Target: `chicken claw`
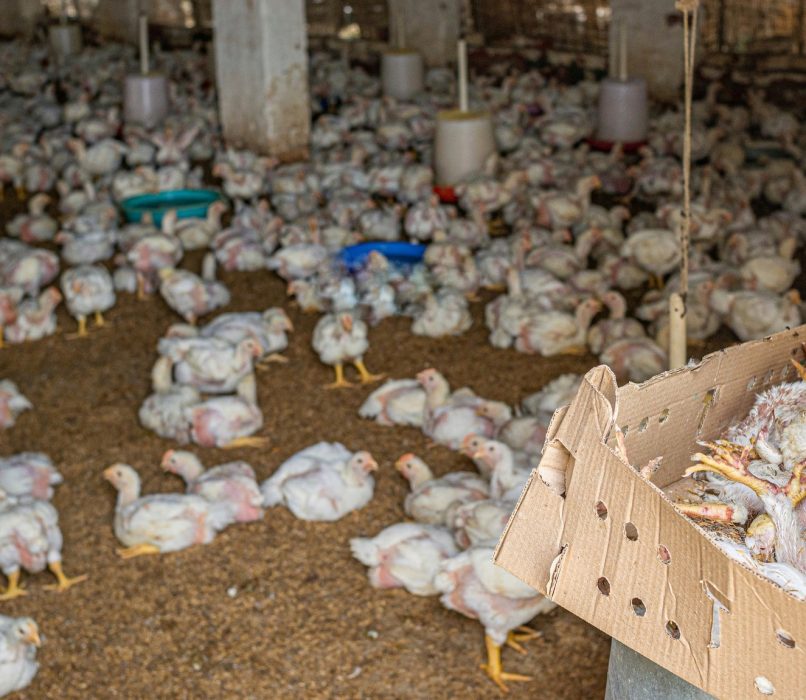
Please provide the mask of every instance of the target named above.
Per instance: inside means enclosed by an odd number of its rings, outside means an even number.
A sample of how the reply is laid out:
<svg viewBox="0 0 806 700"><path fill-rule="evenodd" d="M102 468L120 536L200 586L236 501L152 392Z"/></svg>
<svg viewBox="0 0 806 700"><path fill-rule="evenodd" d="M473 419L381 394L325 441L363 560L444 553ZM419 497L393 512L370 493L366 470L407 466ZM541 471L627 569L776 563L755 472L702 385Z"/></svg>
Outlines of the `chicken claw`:
<svg viewBox="0 0 806 700"><path fill-rule="evenodd" d="M47 585L44 587L48 590L54 590L60 592L67 590L74 585L87 579L88 575L81 575L76 577L70 578L65 575L62 569L61 562L57 561L48 565L52 573L56 576L58 583L53 585Z"/></svg>
<svg viewBox="0 0 806 700"><path fill-rule="evenodd" d="M84 316L78 316L78 329L77 333L73 334L68 334L67 339L71 340L75 339L84 338L89 335L87 330L86 317Z"/></svg>
<svg viewBox="0 0 806 700"><path fill-rule="evenodd" d="M576 345L574 346L570 346L562 350L560 354L576 356L586 355L588 351L586 346L582 345Z"/></svg>
<svg viewBox="0 0 806 700"><path fill-rule="evenodd" d="M485 640L488 657L488 663L480 666L487 674L490 679L504 692L508 692L508 688L503 681L520 682L527 682L534 679L530 676L504 672L501 663L501 648L490 637L485 635Z"/></svg>
<svg viewBox="0 0 806 700"><path fill-rule="evenodd" d="M359 371L362 383L371 383L379 381L386 376L383 374L372 375L367 369L362 360L358 359L354 361L354 365Z"/></svg>
<svg viewBox="0 0 806 700"><path fill-rule="evenodd" d="M157 546L145 543L141 543L130 547L118 549L117 554L123 559L130 559L138 556L150 554L158 554L160 551Z"/></svg>
<svg viewBox="0 0 806 700"><path fill-rule="evenodd" d="M542 636L540 632L524 626L520 626L516 631L509 631L505 644L520 654L526 654L527 650L522 646L521 642L529 641L538 638Z"/></svg>
<svg viewBox="0 0 806 700"><path fill-rule="evenodd" d="M270 442L269 438L253 436L238 437L220 448L224 449L255 448L267 448Z"/></svg>
<svg viewBox="0 0 806 700"><path fill-rule="evenodd" d="M333 383L325 385L325 388L329 389L346 388L353 387L352 383L349 382L344 379L343 369L343 365L340 363L335 364L335 369L336 379Z"/></svg>
<svg viewBox="0 0 806 700"><path fill-rule="evenodd" d="M98 327L102 327L105 325L105 321L103 317L102 312L98 311L95 311L94 315L95 325Z"/></svg>
<svg viewBox="0 0 806 700"><path fill-rule="evenodd" d="M18 597L27 595L27 592L19 585L20 571L16 571L8 574L8 587L0 596L0 601L5 600L10 600Z"/></svg>
<svg viewBox="0 0 806 700"><path fill-rule="evenodd" d="M256 363L256 367L259 369L267 369L269 364L274 363L280 363L285 364L289 362L289 359L285 356L279 353L273 353L263 358Z"/></svg>

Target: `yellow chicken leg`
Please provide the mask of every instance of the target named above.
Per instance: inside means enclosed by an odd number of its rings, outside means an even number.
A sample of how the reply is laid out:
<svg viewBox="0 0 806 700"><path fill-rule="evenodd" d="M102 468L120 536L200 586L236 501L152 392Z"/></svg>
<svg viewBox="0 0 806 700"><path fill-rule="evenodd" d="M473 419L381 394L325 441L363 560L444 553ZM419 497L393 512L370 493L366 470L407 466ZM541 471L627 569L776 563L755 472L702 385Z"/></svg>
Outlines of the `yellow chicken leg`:
<svg viewBox="0 0 806 700"><path fill-rule="evenodd" d="M515 631L509 631L505 644L519 653L523 654L527 653L526 649L522 646L521 642L529 641L541 637L541 633L530 628L522 626Z"/></svg>
<svg viewBox="0 0 806 700"><path fill-rule="evenodd" d="M65 337L70 340L88 337L86 317L82 315L78 317L78 328L77 333L73 334L69 334Z"/></svg>
<svg viewBox="0 0 806 700"><path fill-rule="evenodd" d="M130 547L118 549L117 554L123 559L128 559L143 555L152 554L158 554L160 551L158 547L154 545L145 543L141 543Z"/></svg>
<svg viewBox="0 0 806 700"><path fill-rule="evenodd" d="M285 364L289 362L289 359L283 355L278 353L272 353L260 359L255 365L258 370L263 370L268 369L269 365L275 363L280 363Z"/></svg>
<svg viewBox="0 0 806 700"><path fill-rule="evenodd" d="M0 600L10 600L18 597L27 595L27 592L19 585L20 573L18 570L8 574L8 587L0 596Z"/></svg>
<svg viewBox="0 0 806 700"><path fill-rule="evenodd" d="M101 311L95 311L94 316L95 325L99 327L103 327L105 325L105 321L104 319Z"/></svg>
<svg viewBox="0 0 806 700"><path fill-rule="evenodd" d="M267 448L270 442L269 438L253 436L238 437L220 448L223 449L254 448Z"/></svg>
<svg viewBox="0 0 806 700"><path fill-rule="evenodd" d="M385 375L383 374L374 375L369 372L361 359L358 359L353 362L359 372L362 383L371 383L383 379Z"/></svg>
<svg viewBox="0 0 806 700"><path fill-rule="evenodd" d="M522 682L526 682L534 679L529 676L504 672L501 663L501 648L489 636L485 635L485 640L488 658L487 664L482 664L481 667L487 674L490 679L504 692L508 692L508 688L503 681Z"/></svg>
<svg viewBox="0 0 806 700"><path fill-rule="evenodd" d="M578 356L585 355L587 352L587 347L583 345L573 345L575 346L570 346L562 350L561 354L567 355Z"/></svg>
<svg viewBox="0 0 806 700"><path fill-rule="evenodd" d="M336 379L333 383L325 385L325 388L330 389L343 388L347 388L353 386L352 384L344 379L343 367L342 363L335 363L335 371Z"/></svg>
<svg viewBox="0 0 806 700"><path fill-rule="evenodd" d="M54 575L56 576L58 583L54 585L49 585L45 586L46 589L61 592L67 590L74 585L87 579L87 575L83 575L71 578L67 577L64 573L60 562L58 561L49 564L49 568Z"/></svg>

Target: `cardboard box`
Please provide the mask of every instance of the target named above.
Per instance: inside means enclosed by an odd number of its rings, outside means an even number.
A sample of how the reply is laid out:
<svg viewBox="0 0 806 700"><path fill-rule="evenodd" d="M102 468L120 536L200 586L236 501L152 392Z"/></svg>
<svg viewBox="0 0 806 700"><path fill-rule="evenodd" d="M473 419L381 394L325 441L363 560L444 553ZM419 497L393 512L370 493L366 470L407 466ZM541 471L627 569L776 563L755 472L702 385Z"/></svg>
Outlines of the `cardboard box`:
<svg viewBox="0 0 806 700"><path fill-rule="evenodd" d="M543 458L528 483L495 552L495 562L576 615L674 673L719 698L762 698L765 679L773 685L775 698L806 698L806 604L723 554L696 523L677 512L661 489L678 480L698 447L695 441L714 438L749 411L757 392L777 383L797 378L789 358L802 358L801 342L806 341L806 325L765 339L746 343L707 356L700 364L665 373L643 384L618 388L612 370L602 365L588 372L573 403L556 411L548 432ZM613 424L623 429L629 462L639 466L662 454L663 464L649 483L615 453Z"/></svg>

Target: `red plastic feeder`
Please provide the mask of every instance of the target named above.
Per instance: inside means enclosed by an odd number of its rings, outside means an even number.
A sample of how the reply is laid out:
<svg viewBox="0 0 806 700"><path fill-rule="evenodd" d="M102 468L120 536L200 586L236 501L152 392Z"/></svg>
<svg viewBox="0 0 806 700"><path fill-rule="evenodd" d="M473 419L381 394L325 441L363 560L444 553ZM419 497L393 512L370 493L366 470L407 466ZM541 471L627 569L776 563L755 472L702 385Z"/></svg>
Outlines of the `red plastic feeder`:
<svg viewBox="0 0 806 700"><path fill-rule="evenodd" d="M612 141L600 140L590 137L585 139L585 141L593 150L603 152L610 152L616 144ZM646 140L635 142L627 142L622 144L622 149L624 153L634 153L647 144Z"/></svg>
<svg viewBox="0 0 806 700"><path fill-rule="evenodd" d="M458 198L453 187L451 186L441 186L435 185L433 188L433 192L437 195L442 203L447 204L454 204L458 203Z"/></svg>

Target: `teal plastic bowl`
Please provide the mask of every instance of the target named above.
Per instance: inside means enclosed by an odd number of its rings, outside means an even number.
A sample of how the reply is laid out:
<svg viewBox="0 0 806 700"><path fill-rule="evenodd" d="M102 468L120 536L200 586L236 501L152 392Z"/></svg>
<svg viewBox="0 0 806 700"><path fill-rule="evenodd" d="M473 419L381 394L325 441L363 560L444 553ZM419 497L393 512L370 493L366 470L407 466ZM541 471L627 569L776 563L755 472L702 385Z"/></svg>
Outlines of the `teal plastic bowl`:
<svg viewBox="0 0 806 700"><path fill-rule="evenodd" d="M119 203L127 222L136 223L141 221L144 213L150 213L155 226L161 226L162 218L165 213L171 210L176 210L179 219L186 218L202 218L206 216L208 208L212 203L221 199L221 194L214 190L200 189L196 190L187 189L183 190L173 190L152 194L139 195L127 198Z"/></svg>

